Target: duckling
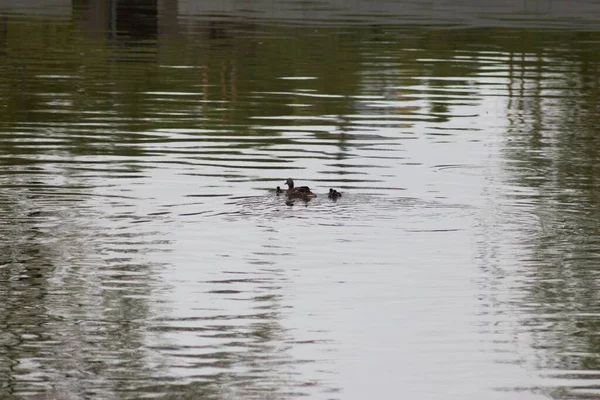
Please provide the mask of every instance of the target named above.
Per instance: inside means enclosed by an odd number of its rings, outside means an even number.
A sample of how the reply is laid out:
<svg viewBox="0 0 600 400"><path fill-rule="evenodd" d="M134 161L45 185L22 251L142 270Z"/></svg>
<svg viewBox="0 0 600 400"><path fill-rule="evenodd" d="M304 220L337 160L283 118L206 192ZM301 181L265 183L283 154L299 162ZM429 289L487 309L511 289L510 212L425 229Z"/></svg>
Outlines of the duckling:
<svg viewBox="0 0 600 400"><path fill-rule="evenodd" d="M278 185L276 188L276 194L279 195L284 192Z"/></svg>
<svg viewBox="0 0 600 400"><path fill-rule="evenodd" d="M336 190L331 188L329 189L328 198L335 200L339 199L338 198L342 197L342 194Z"/></svg>
<svg viewBox="0 0 600 400"><path fill-rule="evenodd" d="M294 187L294 182L292 178L288 178L285 183L289 188L287 191L287 195L290 197L297 197L305 199L309 199L317 196L312 192L308 186Z"/></svg>

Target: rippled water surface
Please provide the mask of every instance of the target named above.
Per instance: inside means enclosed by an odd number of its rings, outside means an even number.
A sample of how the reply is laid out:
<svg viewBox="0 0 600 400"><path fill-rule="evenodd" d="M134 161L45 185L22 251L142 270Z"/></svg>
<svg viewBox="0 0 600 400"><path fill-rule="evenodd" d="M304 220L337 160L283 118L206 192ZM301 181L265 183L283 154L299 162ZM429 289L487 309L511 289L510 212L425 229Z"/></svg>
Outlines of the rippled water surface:
<svg viewBox="0 0 600 400"><path fill-rule="evenodd" d="M592 1L429 2L273 2L59 1L6 1L0 7L0 398L91 398L338 399L591 399L600 397L600 130L600 5ZM308 202L274 192L289 176L318 195ZM330 187L343 193L337 201L327 198Z"/></svg>

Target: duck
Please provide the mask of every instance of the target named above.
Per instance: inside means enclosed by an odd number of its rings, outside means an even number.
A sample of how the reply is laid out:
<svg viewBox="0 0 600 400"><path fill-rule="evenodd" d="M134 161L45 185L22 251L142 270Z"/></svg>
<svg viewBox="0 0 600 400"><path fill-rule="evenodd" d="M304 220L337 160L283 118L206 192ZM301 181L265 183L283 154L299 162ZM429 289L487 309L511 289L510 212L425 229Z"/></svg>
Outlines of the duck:
<svg viewBox="0 0 600 400"><path fill-rule="evenodd" d="M342 197L342 194L336 190L331 188L329 189L328 198L331 199L336 200L341 197Z"/></svg>
<svg viewBox="0 0 600 400"><path fill-rule="evenodd" d="M288 178L285 183L288 187L287 194L290 197L296 197L305 199L309 199L317 196L312 192L308 186L304 186L296 187L294 186L294 182L292 178Z"/></svg>

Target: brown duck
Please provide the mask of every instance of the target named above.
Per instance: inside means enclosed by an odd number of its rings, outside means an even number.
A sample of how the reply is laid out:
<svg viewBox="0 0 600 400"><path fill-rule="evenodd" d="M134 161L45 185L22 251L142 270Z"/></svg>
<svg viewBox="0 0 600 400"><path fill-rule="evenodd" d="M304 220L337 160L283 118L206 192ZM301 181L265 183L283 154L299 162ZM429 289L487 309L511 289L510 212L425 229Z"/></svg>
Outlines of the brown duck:
<svg viewBox="0 0 600 400"><path fill-rule="evenodd" d="M295 187L294 182L292 178L288 178L285 183L288 187L287 194L288 197L295 197L305 199L309 199L317 196L310 190L309 186L303 186Z"/></svg>

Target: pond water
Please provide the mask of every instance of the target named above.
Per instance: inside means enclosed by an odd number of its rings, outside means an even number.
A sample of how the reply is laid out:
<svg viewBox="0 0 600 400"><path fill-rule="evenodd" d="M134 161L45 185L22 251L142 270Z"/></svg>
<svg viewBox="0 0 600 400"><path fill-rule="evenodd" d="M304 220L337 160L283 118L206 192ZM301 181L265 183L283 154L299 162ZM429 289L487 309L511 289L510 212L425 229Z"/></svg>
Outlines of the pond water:
<svg viewBox="0 0 600 400"><path fill-rule="evenodd" d="M585 1L431 2L264 2L62 1L4 1L0 15L0 398L171 398L342 399L387 398L426 399L584 399L600 397L600 229L600 4ZM274 193L289 176L318 195L308 202ZM337 201L327 198L329 187L343 193Z"/></svg>

